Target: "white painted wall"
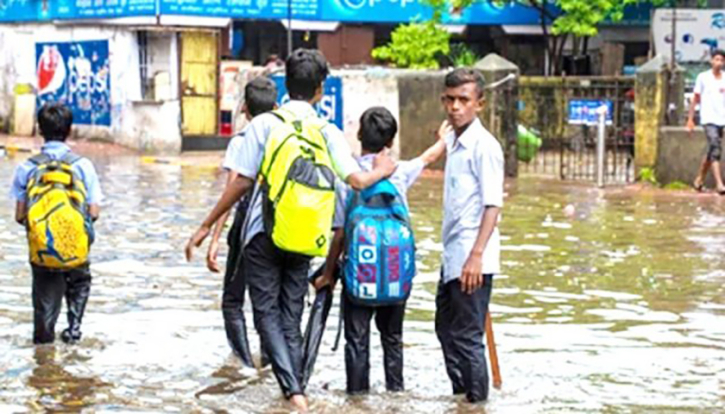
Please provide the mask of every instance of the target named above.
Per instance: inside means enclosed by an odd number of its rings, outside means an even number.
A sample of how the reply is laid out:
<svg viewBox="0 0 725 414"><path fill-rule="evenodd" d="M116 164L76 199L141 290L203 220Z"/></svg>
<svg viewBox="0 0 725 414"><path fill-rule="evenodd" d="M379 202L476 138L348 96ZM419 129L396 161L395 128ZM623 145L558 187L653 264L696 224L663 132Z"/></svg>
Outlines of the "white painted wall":
<svg viewBox="0 0 725 414"><path fill-rule="evenodd" d="M400 130L399 109L399 98L396 71L392 70L383 70L379 69L369 70L332 70L332 76L341 76L343 87L343 116L344 120L343 129L346 138L354 153L359 155L361 147L358 138L359 123L360 117L369 107L380 106L387 108L397 120ZM394 158L398 159L399 149L399 140L396 136L391 152Z"/></svg>
<svg viewBox="0 0 725 414"><path fill-rule="evenodd" d="M8 119L12 111L13 90L16 84L29 83L36 87L35 42L64 41L109 40L109 52L111 79L111 127L79 125L74 129L80 138L101 139L119 143L137 149L152 152L179 152L181 148L180 127L180 106L177 92L172 93L172 100L159 104L147 105L138 103L141 99L141 83L139 67L139 52L135 29L121 26L82 26L43 24L24 24L0 25L0 118ZM178 84L178 69L175 36L171 35L157 49L164 54L153 61L156 69L163 58L167 61L172 83ZM134 122L150 119L155 122L137 124ZM164 125L163 130L155 129L152 124Z"/></svg>

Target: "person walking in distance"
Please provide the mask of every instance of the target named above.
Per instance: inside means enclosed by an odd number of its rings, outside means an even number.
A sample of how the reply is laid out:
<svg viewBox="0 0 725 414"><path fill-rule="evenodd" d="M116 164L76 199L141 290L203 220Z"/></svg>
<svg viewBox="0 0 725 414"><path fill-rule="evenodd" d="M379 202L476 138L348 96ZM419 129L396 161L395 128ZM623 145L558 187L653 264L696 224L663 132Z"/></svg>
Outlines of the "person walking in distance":
<svg viewBox="0 0 725 414"><path fill-rule="evenodd" d="M725 77L722 72L725 61L725 51L717 50L712 53L711 62L711 69L698 75L694 91L694 96L690 106L687 127L690 132L694 131L695 127L694 115L696 106L700 105L700 123L704 128L707 141L707 150L696 177L693 183L694 188L698 191L703 190L708 171L711 170L715 180L716 190L720 195L725 195L725 187L723 183L720 166L722 151L723 128L725 127Z"/></svg>

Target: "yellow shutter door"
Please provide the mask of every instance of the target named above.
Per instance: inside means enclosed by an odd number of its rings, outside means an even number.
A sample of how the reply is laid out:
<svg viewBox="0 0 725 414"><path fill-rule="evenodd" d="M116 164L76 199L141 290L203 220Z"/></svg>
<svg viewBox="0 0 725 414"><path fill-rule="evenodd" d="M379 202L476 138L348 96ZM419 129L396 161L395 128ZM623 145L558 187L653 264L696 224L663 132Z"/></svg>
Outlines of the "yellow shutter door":
<svg viewBox="0 0 725 414"><path fill-rule="evenodd" d="M217 95L218 81L217 77L218 69L218 41L216 33L204 32L181 32L181 49L182 123L182 130L184 135L215 135L217 131Z"/></svg>

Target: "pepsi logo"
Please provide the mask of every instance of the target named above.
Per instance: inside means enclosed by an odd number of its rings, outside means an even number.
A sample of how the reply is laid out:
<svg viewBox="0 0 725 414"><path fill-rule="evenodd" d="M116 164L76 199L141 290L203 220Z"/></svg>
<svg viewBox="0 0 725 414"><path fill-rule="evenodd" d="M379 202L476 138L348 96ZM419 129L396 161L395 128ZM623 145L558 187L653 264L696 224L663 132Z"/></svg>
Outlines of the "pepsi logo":
<svg viewBox="0 0 725 414"><path fill-rule="evenodd" d="M38 61L37 75L38 85L38 95L53 93L62 88L66 79L66 69L63 58L56 45L47 45L43 47L43 51Z"/></svg>

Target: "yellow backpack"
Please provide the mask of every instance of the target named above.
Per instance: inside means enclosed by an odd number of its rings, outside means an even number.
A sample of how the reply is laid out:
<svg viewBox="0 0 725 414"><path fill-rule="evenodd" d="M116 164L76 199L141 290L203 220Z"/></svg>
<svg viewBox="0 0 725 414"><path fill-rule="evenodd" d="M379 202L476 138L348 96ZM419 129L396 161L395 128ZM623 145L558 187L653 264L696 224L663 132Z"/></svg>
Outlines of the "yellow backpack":
<svg viewBox="0 0 725 414"><path fill-rule="evenodd" d="M86 202L87 192L83 182L72 169L72 165L82 158L69 152L58 161L45 154L39 154L29 159L35 166L28 183L27 198L27 231L31 263L42 267L61 270L74 268L87 263L90 246L93 240L93 231L88 206Z"/></svg>
<svg viewBox="0 0 725 414"><path fill-rule="evenodd" d="M284 122L273 129L267 139L259 179L263 200L263 213L265 229L276 246L282 250L312 256L326 256L328 251L336 200L335 193L335 175L332 169L332 161L321 129L328 123L316 117L298 119L292 114L282 109L272 112Z"/></svg>

